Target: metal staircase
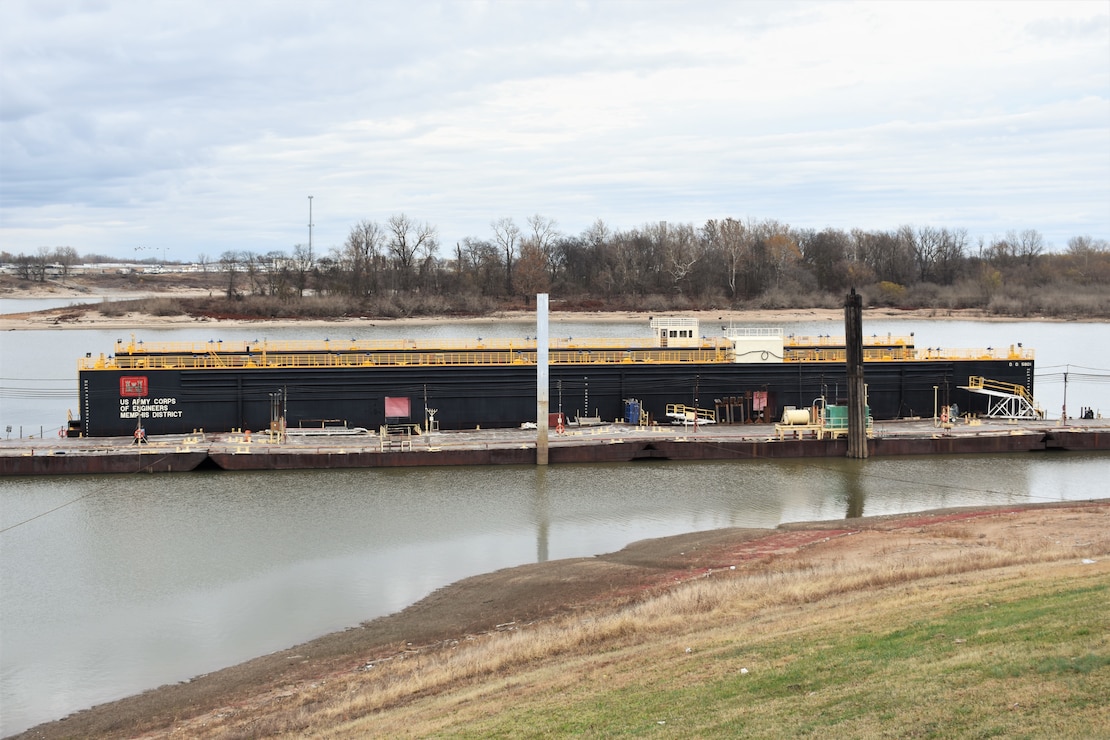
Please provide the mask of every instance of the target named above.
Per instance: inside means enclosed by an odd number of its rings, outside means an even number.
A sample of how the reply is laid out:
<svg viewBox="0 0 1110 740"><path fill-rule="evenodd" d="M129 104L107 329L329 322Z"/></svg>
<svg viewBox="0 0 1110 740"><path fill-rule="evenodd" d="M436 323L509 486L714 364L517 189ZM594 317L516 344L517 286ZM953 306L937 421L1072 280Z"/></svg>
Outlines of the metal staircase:
<svg viewBox="0 0 1110 740"><path fill-rule="evenodd" d="M959 387L974 393L989 396L987 416L991 418L1020 419L1044 419L1045 411L1039 407L1023 385L1007 383L972 375L968 380L968 385Z"/></svg>

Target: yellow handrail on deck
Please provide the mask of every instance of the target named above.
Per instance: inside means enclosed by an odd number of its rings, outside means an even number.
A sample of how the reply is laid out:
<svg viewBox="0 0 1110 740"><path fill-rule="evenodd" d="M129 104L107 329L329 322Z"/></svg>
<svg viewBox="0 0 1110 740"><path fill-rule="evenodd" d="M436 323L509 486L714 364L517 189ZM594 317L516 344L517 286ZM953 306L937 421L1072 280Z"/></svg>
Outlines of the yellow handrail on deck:
<svg viewBox="0 0 1110 740"><path fill-rule="evenodd" d="M133 338L129 342L117 341L114 355L79 358L78 370L130 370L264 368L287 368L536 364L535 339L445 340L379 340L246 342L164 343L144 343ZM663 348L649 346L648 341L610 338L574 340L570 338L551 340L549 358L552 364L668 363L694 364L735 362L735 352L726 338L704 339L695 347ZM864 349L865 362L977 360L1033 360L1033 350L1011 346L1007 349L916 349L902 338L887 337L883 342L873 338ZM844 363L847 352L830 337L792 338L785 344L783 362Z"/></svg>
<svg viewBox="0 0 1110 740"><path fill-rule="evenodd" d="M971 376L968 380L967 388L971 390L984 390L993 391L1023 398L1031 403L1034 401L1023 385L1017 384L1013 384L995 380L988 379L981 376Z"/></svg>
<svg viewBox="0 0 1110 740"><path fill-rule="evenodd" d="M680 420L684 420L692 423L696 420L714 422L716 421L716 415L714 410L705 409L701 409L683 404L667 404L665 411L666 416Z"/></svg>

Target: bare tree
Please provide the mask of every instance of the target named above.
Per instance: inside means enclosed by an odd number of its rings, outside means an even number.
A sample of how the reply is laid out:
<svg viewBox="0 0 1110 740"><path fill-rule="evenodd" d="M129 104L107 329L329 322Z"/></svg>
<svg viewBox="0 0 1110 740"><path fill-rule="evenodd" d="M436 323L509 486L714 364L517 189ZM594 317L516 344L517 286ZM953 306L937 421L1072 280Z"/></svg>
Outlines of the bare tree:
<svg viewBox="0 0 1110 740"><path fill-rule="evenodd" d="M243 250L239 256L242 267L248 281L251 293L260 295L264 295L266 290L265 279L265 267L260 256L253 252L248 250Z"/></svg>
<svg viewBox="0 0 1110 740"><path fill-rule="evenodd" d="M581 238L574 240L563 240L560 246L561 256L568 287L574 292L593 291L603 285L612 285L612 277L608 264L608 256L612 232L600 217L582 232Z"/></svg>
<svg viewBox="0 0 1110 740"><path fill-rule="evenodd" d="M984 255L987 261L999 267L1007 267L1016 261L1016 247L1007 237L993 240L985 250Z"/></svg>
<svg viewBox="0 0 1110 740"><path fill-rule="evenodd" d="M919 281L951 284L955 278L965 254L967 242L967 231L962 229L953 230L928 226L918 228L915 234L909 227L903 227L902 233L905 241L910 245L913 253Z"/></svg>
<svg viewBox="0 0 1110 740"><path fill-rule="evenodd" d="M550 282L554 282L558 274L561 255L557 249L557 245L561 235L556 228L557 222L553 219L534 214L527 219L531 231L529 242L540 251L550 276Z"/></svg>
<svg viewBox="0 0 1110 740"><path fill-rule="evenodd" d="M503 279L504 271L499 248L488 241L467 237L461 243L460 252L475 285L482 294L487 295L498 294L503 286Z"/></svg>
<svg viewBox="0 0 1110 740"><path fill-rule="evenodd" d="M360 297L373 292L377 287L377 276L383 248L386 241L386 234L378 223L364 219L353 226L346 240L339 260L346 269L349 278L348 291L352 296Z"/></svg>
<svg viewBox="0 0 1110 740"><path fill-rule="evenodd" d="M521 245L516 272L516 286L520 295L527 299L535 294L548 291L551 283L547 259L541 249L528 240Z"/></svg>
<svg viewBox="0 0 1110 740"><path fill-rule="evenodd" d="M515 224L512 218L504 217L491 222L491 227L493 231L493 241L497 244L504 254L505 278L505 287L506 293L511 295L513 291L512 278L513 267L518 250L521 233L519 228Z"/></svg>
<svg viewBox="0 0 1110 740"><path fill-rule="evenodd" d="M469 262L468 255L464 249L462 241L456 241L455 245L453 258L455 275L455 286L456 290L461 291L467 289L471 289L475 287L472 278L473 272Z"/></svg>
<svg viewBox="0 0 1110 740"><path fill-rule="evenodd" d="M766 258L772 269L773 282L777 286L788 273L791 267L798 263L801 259L801 252L793 236L788 229L771 234L764 242L764 247Z"/></svg>
<svg viewBox="0 0 1110 740"><path fill-rule="evenodd" d="M237 296L237 280L240 263L240 255L237 251L228 250L223 253L220 258L220 265L221 269L225 274L227 280L226 297L230 299Z"/></svg>
<svg viewBox="0 0 1110 740"><path fill-rule="evenodd" d="M661 243L661 250L666 260L666 269L671 278L673 288L680 293L684 293L683 282L699 258L696 235L692 226L688 224L670 225L661 222L657 235Z"/></svg>
<svg viewBox="0 0 1110 740"><path fill-rule="evenodd" d="M599 248L608 242L612 236L612 232L600 217L589 227L583 233L583 240L595 249Z"/></svg>
<svg viewBox="0 0 1110 740"><path fill-rule="evenodd" d="M750 234L742 222L730 217L719 221L710 219L703 228L703 235L713 251L720 256L724 264L724 278L731 298L737 298L737 280L743 260L750 255L751 243Z"/></svg>
<svg viewBox="0 0 1110 740"><path fill-rule="evenodd" d="M390 217L387 226L389 233L387 248L394 261L400 276L402 289L408 290L413 282L413 268L419 262L434 254L438 246L436 229L426 222L419 222L411 219L403 213Z"/></svg>
<svg viewBox="0 0 1110 740"><path fill-rule="evenodd" d="M848 254L850 246L850 237L841 230L829 228L817 233L809 232L803 234L800 245L804 262L810 267L816 279L818 287L824 290L839 292L849 287L849 269Z"/></svg>
<svg viewBox="0 0 1110 740"><path fill-rule="evenodd" d="M62 267L62 275L63 279L68 276L73 266L77 264L79 256L75 248L67 246L56 248L53 253L53 260Z"/></svg>
<svg viewBox="0 0 1110 740"><path fill-rule="evenodd" d="M914 256L914 261L917 272L917 279L922 282L931 280L936 253L939 251L940 233L939 229L927 226L915 230L905 226L907 239Z"/></svg>
<svg viewBox="0 0 1110 740"><path fill-rule="evenodd" d="M269 295L275 296L284 300L288 299L293 289L293 275L289 259L285 253L279 250L273 250L260 257L260 262L264 267L264 281Z"/></svg>
<svg viewBox="0 0 1110 740"><path fill-rule="evenodd" d="M801 261L802 256L796 240L789 226L772 219L768 219L748 225L754 236L751 274L757 282L753 293L778 285L793 265Z"/></svg>
<svg viewBox="0 0 1110 740"><path fill-rule="evenodd" d="M675 273L679 273L679 280L685 277L693 263L682 265L691 257L696 257L696 253L685 249L686 245L672 245L670 230L683 227L670 227L664 220L625 232L615 232L609 242L607 257L614 290L618 294L645 294L666 292L675 288Z"/></svg>
<svg viewBox="0 0 1110 740"><path fill-rule="evenodd" d="M28 280L32 280L35 276L34 266L35 262L32 256L21 253L14 258L17 270L17 274L21 279Z"/></svg>
<svg viewBox="0 0 1110 740"><path fill-rule="evenodd" d="M967 259L968 237L967 230L962 228L954 229L943 228L941 232L942 238L939 250L936 257L935 268L937 278L943 285L951 285L957 278L964 268Z"/></svg>
<svg viewBox="0 0 1110 740"><path fill-rule="evenodd" d="M852 234L859 260L874 273L876 279L904 285L912 281L914 266L912 246L907 236L913 231L908 226L894 232L853 230Z"/></svg>
<svg viewBox="0 0 1110 740"><path fill-rule="evenodd" d="M293 275L293 285L299 298L303 296L308 284L308 277L313 271L315 267L313 256L307 245L303 244L295 244L291 259L291 267Z"/></svg>
<svg viewBox="0 0 1110 740"><path fill-rule="evenodd" d="M51 250L47 247L40 247L31 262L32 274L33 279L39 282L45 282L47 272L47 268L50 263Z"/></svg>
<svg viewBox="0 0 1110 740"><path fill-rule="evenodd" d="M1110 247L1110 242L1104 239L1095 239L1089 235L1083 235L1070 238L1067 244L1067 252L1072 255L1081 256L1087 256L1107 251Z"/></svg>
<svg viewBox="0 0 1110 740"><path fill-rule="evenodd" d="M1045 250L1045 243L1042 235L1036 229L1028 229L1015 234L1010 231L1008 237L1015 248L1015 256L1029 267L1033 266L1036 261Z"/></svg>
<svg viewBox="0 0 1110 740"><path fill-rule="evenodd" d="M1006 267L1018 264L1023 264L1027 267L1033 267L1036 261L1043 252L1045 247L1043 237L1036 230L1028 229L1020 232L1013 230L1008 231L1005 237L994 241L987 250L988 259L1001 267Z"/></svg>
<svg viewBox="0 0 1110 740"><path fill-rule="evenodd" d="M1080 283L1105 283L1110 282L1110 242L1104 239L1095 239L1090 235L1073 237L1068 240L1066 253L1062 256L1066 261L1065 271L1068 277Z"/></svg>

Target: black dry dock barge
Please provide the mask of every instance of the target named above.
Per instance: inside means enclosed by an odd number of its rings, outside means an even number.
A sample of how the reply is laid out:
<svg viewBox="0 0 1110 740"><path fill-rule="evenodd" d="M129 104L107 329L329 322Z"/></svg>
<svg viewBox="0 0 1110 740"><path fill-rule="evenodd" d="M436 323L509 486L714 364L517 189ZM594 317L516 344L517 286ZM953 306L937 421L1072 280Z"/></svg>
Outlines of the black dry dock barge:
<svg viewBox="0 0 1110 740"><path fill-rule="evenodd" d="M78 417L71 421L70 436L103 437L130 435L140 427L149 435L309 427L330 419L372 430L391 423L412 423L427 429L456 430L517 427L536 418L537 340L526 338L470 341L366 339L236 343L145 343L134 339L117 342L113 352L82 358L78 370ZM553 339L549 344L549 408L571 418L665 422L675 406L703 409L720 425L777 422L788 408L808 408L819 398L836 405L848 389L843 338L791 336L772 328L729 329L716 338L703 336L696 318L653 318L653 339ZM980 415L989 413L991 398L972 389L978 381L1001 385L1030 400L1033 395L1034 352L1021 347L966 349L915 348L913 336L865 336L863 351L868 404L874 420L933 416L941 405Z"/></svg>

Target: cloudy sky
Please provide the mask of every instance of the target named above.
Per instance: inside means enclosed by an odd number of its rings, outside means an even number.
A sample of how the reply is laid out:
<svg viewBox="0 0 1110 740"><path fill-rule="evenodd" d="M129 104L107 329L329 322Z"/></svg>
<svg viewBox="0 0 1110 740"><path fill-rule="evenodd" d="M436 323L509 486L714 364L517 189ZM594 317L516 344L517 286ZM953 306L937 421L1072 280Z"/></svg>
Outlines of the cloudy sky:
<svg viewBox="0 0 1110 740"><path fill-rule="evenodd" d="M267 0L0 0L0 249L19 254L57 245L121 257L215 258L226 250L285 251L308 240L308 196L313 196L313 246L320 252L341 244L354 222L402 213L437 226L441 243L491 235L490 221L509 216L522 226L532 213L554 219L563 233L578 234L599 218L618 230L658 221L701 223L710 218L776 219L796 226L883 229L905 224L965 227L976 242L1016 229L1038 229L1056 249L1078 234L1110 239L1110 2L605 2L328 2Z"/></svg>

